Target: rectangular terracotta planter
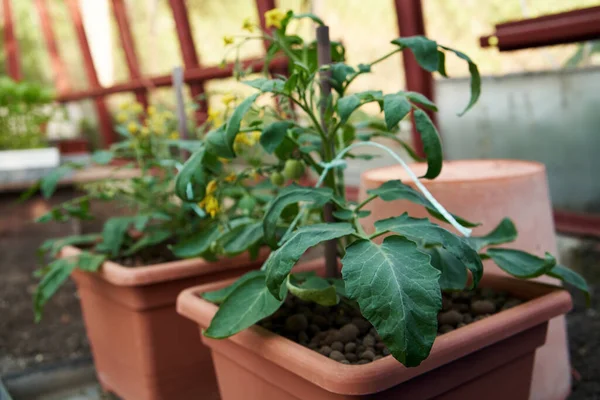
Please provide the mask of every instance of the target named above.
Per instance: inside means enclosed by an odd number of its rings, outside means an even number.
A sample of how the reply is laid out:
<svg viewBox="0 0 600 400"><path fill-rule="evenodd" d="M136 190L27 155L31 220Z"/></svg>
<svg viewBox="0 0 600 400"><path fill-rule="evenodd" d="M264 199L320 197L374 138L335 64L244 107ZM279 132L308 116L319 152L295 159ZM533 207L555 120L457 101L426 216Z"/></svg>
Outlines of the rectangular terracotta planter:
<svg viewBox="0 0 600 400"><path fill-rule="evenodd" d="M226 340L216 340L202 337L202 341L211 348L222 400L272 400L411 399L501 399L524 400L529 398L535 350L545 342L548 320L569 311L572 305L568 292L546 285L490 275L482 279L481 286L505 291L517 297L528 300L520 305L438 337L435 342L429 358L416 368L406 368L390 356L365 365L344 365L256 325ZM218 307L200 298L199 294L224 287L227 283L222 282L187 289L178 297L177 308L178 312L196 322L202 329L207 328Z"/></svg>
<svg viewBox="0 0 600 400"><path fill-rule="evenodd" d="M210 263L198 258L141 267L125 267L110 261L104 263L99 272L92 273L76 270L71 274L77 286L87 333L90 343L98 378L103 388L127 400L218 399L218 390L209 350L200 343L197 336L197 326L191 321L177 314L175 307L177 295L184 289L194 286L236 277L252 269L259 268L267 255L264 251L257 260L252 261L245 255ZM65 247L61 253L62 257L75 255L80 251L73 247Z"/></svg>

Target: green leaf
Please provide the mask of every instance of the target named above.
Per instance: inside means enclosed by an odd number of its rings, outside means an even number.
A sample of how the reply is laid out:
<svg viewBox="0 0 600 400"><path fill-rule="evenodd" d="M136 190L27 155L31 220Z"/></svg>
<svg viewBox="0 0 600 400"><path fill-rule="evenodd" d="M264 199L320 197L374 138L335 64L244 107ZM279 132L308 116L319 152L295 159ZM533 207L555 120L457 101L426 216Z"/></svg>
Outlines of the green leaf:
<svg viewBox="0 0 600 400"><path fill-rule="evenodd" d="M92 272L96 272L107 259L106 255L93 253L84 251L77 255L76 264L78 269L85 271Z"/></svg>
<svg viewBox="0 0 600 400"><path fill-rule="evenodd" d="M72 258L62 258L56 260L49 264L47 273L43 277L36 289L34 296L34 312L36 322L40 322L44 306L47 302L67 279L76 266L76 261Z"/></svg>
<svg viewBox="0 0 600 400"><path fill-rule="evenodd" d="M343 266L342 271L346 291L349 297L358 302L363 316L371 322L394 357L407 367L417 366L428 356L437 334L437 314L441 307L441 294L438 282L440 272L430 264L430 256L419 251L415 243L398 236L388 236L380 246L368 240L358 240L346 248L346 253L342 261Z"/></svg>
<svg viewBox="0 0 600 400"><path fill-rule="evenodd" d="M410 111L412 107L408 101L405 95L401 93L391 94L385 95L383 99L384 103L384 114L386 126L388 130L392 130Z"/></svg>
<svg viewBox="0 0 600 400"><path fill-rule="evenodd" d="M343 124L350 116L361 104L360 98L355 94L351 94L353 95L348 95L343 97L338 100L337 107L338 113Z"/></svg>
<svg viewBox="0 0 600 400"><path fill-rule="evenodd" d="M299 14L294 14L290 17L293 19L297 19L308 18L312 20L319 25L325 25L323 21L318 17L314 14L310 13L301 13Z"/></svg>
<svg viewBox="0 0 600 400"><path fill-rule="evenodd" d="M483 236L472 236L466 239L473 248L477 251L479 251L483 248L490 245L498 245L514 241L517 237L517 231L515 226L509 218L504 218L493 231Z"/></svg>
<svg viewBox="0 0 600 400"><path fill-rule="evenodd" d="M344 91L344 85L349 75L353 74L356 72L354 68L344 63L336 63L331 65L331 75L330 82L332 87L338 94L342 95Z"/></svg>
<svg viewBox="0 0 600 400"><path fill-rule="evenodd" d="M245 282L257 276L261 276L264 280L265 271L258 270L254 270L245 274L238 279L232 284L219 290L204 293L200 296L206 300L215 304L220 304L238 287Z"/></svg>
<svg viewBox="0 0 600 400"><path fill-rule="evenodd" d="M351 220L355 218L363 218L369 216L371 213L371 211L365 210L359 210L356 214L353 210L343 209L339 209L341 210L337 210L333 211L333 215L336 219L340 220L347 221Z"/></svg>
<svg viewBox="0 0 600 400"><path fill-rule="evenodd" d="M289 238L281 247L270 254L263 267L267 274L267 285L271 293L276 297L280 291L280 287L286 279L291 270L301 256L310 248L322 242L334 239L354 233L354 227L349 223L342 222L338 223L324 223L305 226L301 227L292 233Z"/></svg>
<svg viewBox="0 0 600 400"><path fill-rule="evenodd" d="M392 41L392 43L408 49L413 53L417 61L421 67L429 72L433 72L438 70L439 59L438 46L436 42L426 38L423 36L414 36L410 37L401 37Z"/></svg>
<svg viewBox="0 0 600 400"><path fill-rule="evenodd" d="M277 245L276 230L277 222L282 212L288 205L303 202L310 203L316 208L324 206L333 196L333 190L329 188L318 188L304 187L293 184L281 190L278 195L269 206L266 211L263 221L265 240L274 249Z"/></svg>
<svg viewBox="0 0 600 400"><path fill-rule="evenodd" d="M435 208L432 203L424 197L416 190L409 186L404 184L399 180L392 180L384 183L378 188L366 191L370 195L377 195L384 201L406 200L425 207L429 213L437 219L446 222L448 222ZM451 214L457 222L466 227L473 227L480 225L477 223L470 222L456 215Z"/></svg>
<svg viewBox="0 0 600 400"><path fill-rule="evenodd" d="M102 235L102 245L112 256L116 256L121 248L129 227L133 225L136 230L141 231L149 220L149 216L139 215L135 216L113 217L107 220L104 225Z"/></svg>
<svg viewBox="0 0 600 400"><path fill-rule="evenodd" d="M292 275L288 275L286 283L289 292L295 296L305 301L313 302L325 306L332 306L338 304L339 300L335 286L331 285L326 279L316 276L307 277L302 283Z"/></svg>
<svg viewBox="0 0 600 400"><path fill-rule="evenodd" d="M92 154L92 162L97 163L95 164L105 165L111 162L113 158L114 155L112 151L102 150L98 151L97 151Z"/></svg>
<svg viewBox="0 0 600 400"><path fill-rule="evenodd" d="M261 320L271 315L280 308L284 300L277 300L267 289L265 285L265 276L264 271L258 271L262 273L256 275L242 283L229 293L221 305L212 320L210 325L204 333L205 336L217 339L225 338L235 334L255 324ZM283 284L278 295L281 299L285 299L287 292L287 287Z"/></svg>
<svg viewBox="0 0 600 400"><path fill-rule="evenodd" d="M270 154L274 152L277 147L281 145L287 133L287 130L291 128L295 124L290 121L277 121L265 127L262 132L260 139L260 143L265 150Z"/></svg>
<svg viewBox="0 0 600 400"><path fill-rule="evenodd" d="M157 229L149 232L145 232L142 237L138 240L126 251L124 253L126 256L134 254L144 248L162 243L174 235L170 230L164 229Z"/></svg>
<svg viewBox="0 0 600 400"><path fill-rule="evenodd" d="M66 164L56 168L40 180L40 190L44 198L48 198L52 196L55 191L57 186L60 179L71 173L74 169L72 165Z"/></svg>
<svg viewBox="0 0 600 400"><path fill-rule="evenodd" d="M463 290L466 286L468 275L464 264L462 263L455 257L444 249L442 248L437 247L430 249L429 253L431 256L431 264L441 272L439 283L441 290Z"/></svg>
<svg viewBox="0 0 600 400"><path fill-rule="evenodd" d="M260 241L263 237L263 225L261 221L239 226L231 230L222 237L220 241L223 247L225 254L230 255L236 255L243 252Z"/></svg>
<svg viewBox="0 0 600 400"><path fill-rule="evenodd" d="M556 259L550 253L546 253L543 259L523 251L510 249L498 248L489 248L486 253L496 264L499 267L506 272L516 277L524 279L533 278L540 276L547 273L556 266Z"/></svg>
<svg viewBox="0 0 600 400"><path fill-rule="evenodd" d="M448 78L445 65L445 53L441 51L438 50L439 61L438 64L438 68L437 70L443 77Z"/></svg>
<svg viewBox="0 0 600 400"><path fill-rule="evenodd" d="M41 251L48 254L51 257L56 257L62 248L69 245L76 245L96 243L101 239L101 235L94 233L95 234L74 235L60 238L56 239L49 239L42 243L39 249Z"/></svg>
<svg viewBox="0 0 600 400"><path fill-rule="evenodd" d="M229 119L227 123L225 135L231 148L233 149L233 143L239 131L242 120L260 94L257 93L250 96L243 100L240 104L234 111Z"/></svg>
<svg viewBox="0 0 600 400"><path fill-rule="evenodd" d="M249 86L250 86L259 90L262 92L267 92L280 93L284 92L285 88L285 81L281 79L274 79L258 78L256 79L242 82ZM259 96L257 94L252 96Z"/></svg>
<svg viewBox="0 0 600 400"><path fill-rule="evenodd" d="M548 272L546 274L552 277L557 278L561 280L566 283L571 285L583 292L586 298L587 304L589 308L591 300L589 289L587 284L584 278L580 275L571 269L558 264L557 264Z"/></svg>
<svg viewBox="0 0 600 400"><path fill-rule="evenodd" d="M407 92L406 97L412 101L412 102L420 105L430 110L434 111L438 111L438 109L436 105L430 100L425 96L420 93L416 92Z"/></svg>
<svg viewBox="0 0 600 400"><path fill-rule="evenodd" d="M400 216L386 219L375 222L375 227L377 231L392 231L418 243L423 242L430 244L439 244L451 254L455 257L467 268L472 272L473 278L473 282L472 287L476 287L482 277L483 271L483 266L477 252L470 246L466 240L452 233L437 225L432 223L427 219L418 219L409 217L406 212Z"/></svg>
<svg viewBox="0 0 600 400"><path fill-rule="evenodd" d="M216 224L215 224L206 229L203 228L190 236L182 240L177 242L177 244L171 247L171 250L176 257L181 258L185 258L196 257L207 251L210 248L211 244L217 240L221 234L220 227Z"/></svg>
<svg viewBox="0 0 600 400"><path fill-rule="evenodd" d="M478 69L477 65L465 54L461 52L445 46L439 46L444 49L455 53L458 57L464 60L468 63L468 66L471 77L471 95L469 103L466 107L462 112L457 115L461 116L464 115L477 101L480 96L481 92L481 78Z"/></svg>
<svg viewBox="0 0 600 400"><path fill-rule="evenodd" d="M414 116L416 129L420 134L427 160L428 168L426 174L422 177L429 179L433 179L438 176L442 169L443 158L441 141L437 130L428 115L422 109L416 109L414 112Z"/></svg>
<svg viewBox="0 0 600 400"><path fill-rule="evenodd" d="M233 141L230 143L225 133L226 125L222 125L217 128L207 133L205 140L206 149L219 157L231 159L235 157L235 153L233 149ZM199 151L202 152L202 149Z"/></svg>
<svg viewBox="0 0 600 400"><path fill-rule="evenodd" d="M178 197L187 202L197 202L202 200L205 195L205 188L207 183L207 177L203 167L204 159L207 156L205 148L201 148L196 152L191 155L177 175L175 179L175 192Z"/></svg>

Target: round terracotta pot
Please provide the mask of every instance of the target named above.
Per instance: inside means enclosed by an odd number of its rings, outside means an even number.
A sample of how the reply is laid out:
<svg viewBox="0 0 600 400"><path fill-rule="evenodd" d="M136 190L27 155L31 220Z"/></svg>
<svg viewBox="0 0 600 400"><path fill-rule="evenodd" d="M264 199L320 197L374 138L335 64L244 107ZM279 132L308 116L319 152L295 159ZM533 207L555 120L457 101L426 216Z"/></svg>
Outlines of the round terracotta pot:
<svg viewBox="0 0 600 400"><path fill-rule="evenodd" d="M175 308L176 298L181 291L192 286L234 278L260 266L267 256L268 251L262 251L257 260L250 260L247 254L233 258L210 262L197 258L139 267L126 267L110 261L105 262L97 273L87 272L77 269L71 274L76 284L98 379L103 389L111 392L126 400L190 400L194 399L219 400L218 391L209 351L198 342L196 325L177 314ZM61 257L73 256L81 251L68 245L61 251Z"/></svg>
<svg viewBox="0 0 600 400"><path fill-rule="evenodd" d="M496 275L486 275L481 282L482 286L504 291L528 301L520 305L440 336L435 341L429 357L419 367L407 368L389 356L365 365L344 365L290 340L255 325L227 339L217 340L203 337L202 342L211 349L222 400L360 400L434 399L457 400L477 399L484 396L486 400L505 400L509 393L511 399L525 399L529 396L535 349L544 343L549 319L567 312L572 307L569 292L548 285L512 279ZM230 284L232 280L190 288L182 292L177 301L177 309L180 314L196 322L201 330L207 328L219 307L199 297L202 293L222 288ZM323 260L315 260L312 265L323 264Z"/></svg>
<svg viewBox="0 0 600 400"><path fill-rule="evenodd" d="M505 217L511 218L515 224L519 234L516 241L505 246L530 252L542 256L546 250L555 255L557 251L551 205L544 165L536 162L512 160L463 160L445 162L441 174L435 180L420 180L439 202L450 212L482 225L473 230L473 235L481 235L490 231ZM531 400L565 399L570 392L571 384L570 366L565 321L563 316L550 321L547 342L537 353L532 385ZM366 206L372 214L362 220L367 231L372 231L375 221L408 212L413 217L432 218L424 208L407 201L385 202L377 198ZM367 197L366 191L377 187L389 180L399 179L414 187L404 169L398 165L366 171L362 174L359 192L359 202ZM428 165L423 163L410 164L411 169L419 176L424 175ZM486 274L505 274L490 261L485 261ZM537 280L557 284L557 280L543 276ZM451 226L440 222L445 227L456 232Z"/></svg>

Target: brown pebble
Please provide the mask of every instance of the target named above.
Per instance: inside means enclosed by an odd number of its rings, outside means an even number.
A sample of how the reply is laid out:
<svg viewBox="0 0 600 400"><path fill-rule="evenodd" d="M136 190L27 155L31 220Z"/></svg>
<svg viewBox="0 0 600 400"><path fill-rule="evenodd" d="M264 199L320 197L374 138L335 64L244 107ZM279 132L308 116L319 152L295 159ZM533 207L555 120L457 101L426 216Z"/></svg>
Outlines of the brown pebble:
<svg viewBox="0 0 600 400"><path fill-rule="evenodd" d="M352 324L356 326L359 329L359 333L362 335L366 334L371 328L371 324L368 321L361 317L356 317L352 319Z"/></svg>
<svg viewBox="0 0 600 400"><path fill-rule="evenodd" d="M319 327L322 330L328 329L330 325L328 321L324 316L320 315L314 315L312 318L312 323Z"/></svg>
<svg viewBox="0 0 600 400"><path fill-rule="evenodd" d="M340 335L340 340L344 343L348 343L354 341L357 337L359 333L359 331L358 327L353 324L347 324L341 327L339 331Z"/></svg>
<svg viewBox="0 0 600 400"><path fill-rule="evenodd" d="M344 359L345 360L341 360L339 361L340 363L349 365L350 363L349 361Z"/></svg>
<svg viewBox="0 0 600 400"><path fill-rule="evenodd" d="M445 296L443 296L442 299L442 310L446 311L451 309L453 304L451 299Z"/></svg>
<svg viewBox="0 0 600 400"><path fill-rule="evenodd" d="M490 314L482 314L484 315L480 315L474 318L474 321L479 321L488 317L492 315Z"/></svg>
<svg viewBox="0 0 600 400"><path fill-rule="evenodd" d="M358 356L354 353L350 352L346 352L345 355L346 359L351 362L356 362L358 360Z"/></svg>
<svg viewBox="0 0 600 400"><path fill-rule="evenodd" d="M332 351L332 349L328 346L323 346L319 349L319 353L323 354L321 355L329 356L329 355Z"/></svg>
<svg viewBox="0 0 600 400"><path fill-rule="evenodd" d="M356 351L357 346L356 343L352 342L345 344L344 349L345 352L348 353L355 353Z"/></svg>
<svg viewBox="0 0 600 400"><path fill-rule="evenodd" d="M470 311L470 307L469 304L465 303L456 303L454 304L453 305L453 309L461 313L466 313Z"/></svg>
<svg viewBox="0 0 600 400"><path fill-rule="evenodd" d="M455 329L453 326L449 325L445 324L447 325L441 325L438 330L441 334L447 333L454 330Z"/></svg>
<svg viewBox="0 0 600 400"><path fill-rule="evenodd" d="M391 354L390 350L386 347L387 348L384 348L382 352L384 356L390 355Z"/></svg>
<svg viewBox="0 0 600 400"><path fill-rule="evenodd" d="M480 294L483 298L490 299L494 298L496 295L495 291L493 289L487 288L481 288L480 290Z"/></svg>
<svg viewBox="0 0 600 400"><path fill-rule="evenodd" d="M306 330L308 326L308 322L306 316L302 314L294 314L286 319L285 324L285 330L292 332L298 332Z"/></svg>
<svg viewBox="0 0 600 400"><path fill-rule="evenodd" d="M373 361L378 360L382 358L384 358L380 355L376 355L373 360Z"/></svg>
<svg viewBox="0 0 600 400"><path fill-rule="evenodd" d="M327 345L331 345L333 342L338 341L339 341L339 332L336 330L330 330L326 337L325 336L324 343Z"/></svg>
<svg viewBox="0 0 600 400"><path fill-rule="evenodd" d="M313 310L313 313L321 316L325 316L330 314L330 307L324 306L317 304L316 304Z"/></svg>
<svg viewBox="0 0 600 400"><path fill-rule="evenodd" d="M367 350L360 354L360 358L372 361L374 359L375 355L372 350Z"/></svg>
<svg viewBox="0 0 600 400"><path fill-rule="evenodd" d="M336 350L334 350L329 354L329 358L338 361L346 360L345 355L340 352Z"/></svg>
<svg viewBox="0 0 600 400"><path fill-rule="evenodd" d="M306 344L309 342L309 338L306 332L304 331L303 331L298 334L298 340L300 344Z"/></svg>
<svg viewBox="0 0 600 400"><path fill-rule="evenodd" d="M334 322L336 325L336 326L340 327L345 326L345 325L350 323L351 321L352 320L348 317L344 315L339 315L335 318Z"/></svg>
<svg viewBox="0 0 600 400"><path fill-rule="evenodd" d="M375 349L380 350L380 351L384 349L386 347L384 343L380 341L378 341L375 345Z"/></svg>
<svg viewBox="0 0 600 400"><path fill-rule="evenodd" d="M307 331L312 335L315 335L321 331L321 329L315 324L310 324L308 327Z"/></svg>
<svg viewBox="0 0 600 400"><path fill-rule="evenodd" d="M358 360L355 364L357 365L361 365L366 364L372 362L370 361L371 360L362 359Z"/></svg>
<svg viewBox="0 0 600 400"><path fill-rule="evenodd" d="M334 350L342 352L344 351L344 345L343 343L339 341L336 341L332 343L330 347Z"/></svg>
<svg viewBox="0 0 600 400"><path fill-rule="evenodd" d="M472 323L473 321L473 317L469 314L463 314L463 323L468 324Z"/></svg>
<svg viewBox="0 0 600 400"><path fill-rule="evenodd" d="M460 328L466 326L467 324L463 322L462 322L458 324L457 327L458 328Z"/></svg>
<svg viewBox="0 0 600 400"><path fill-rule="evenodd" d="M521 300L512 298L506 301L506 302L502 308L502 310L506 310L521 304L522 302Z"/></svg>
<svg viewBox="0 0 600 400"><path fill-rule="evenodd" d="M311 343L307 346L312 350L317 350L319 349L319 345L315 343Z"/></svg>
<svg viewBox="0 0 600 400"><path fill-rule="evenodd" d="M367 348L367 347L361 344L357 346L356 351L357 353L361 353L365 351Z"/></svg>
<svg viewBox="0 0 600 400"><path fill-rule="evenodd" d="M372 347L374 346L376 342L375 338L371 335L369 334L363 338L363 345L367 347Z"/></svg>
<svg viewBox="0 0 600 400"><path fill-rule="evenodd" d="M441 325L448 325L455 326L463 321L463 315L459 312L455 310L452 310L444 312L438 314L438 323Z"/></svg>
<svg viewBox="0 0 600 400"><path fill-rule="evenodd" d="M495 312L496 308L495 304L491 301L487 300L476 300L478 301L473 301L471 304L471 311L473 315L477 315L490 314Z"/></svg>

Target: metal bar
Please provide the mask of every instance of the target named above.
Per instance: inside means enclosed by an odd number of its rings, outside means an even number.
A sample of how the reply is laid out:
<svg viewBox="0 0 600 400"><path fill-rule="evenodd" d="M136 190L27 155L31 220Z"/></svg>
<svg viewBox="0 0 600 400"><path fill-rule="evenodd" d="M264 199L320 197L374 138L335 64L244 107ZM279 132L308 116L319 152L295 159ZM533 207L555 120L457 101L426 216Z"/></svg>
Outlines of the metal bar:
<svg viewBox="0 0 600 400"><path fill-rule="evenodd" d="M394 0L396 12L396 17L398 26L401 36L425 35L425 29L422 9L421 0ZM420 67L415 58L409 51L403 51L403 62L405 73L406 87L408 90L417 92L422 94L433 101L434 100L433 83L433 75ZM420 156L425 156L422 142L413 120L412 139L415 150ZM426 110L429 116L437 126L436 116L433 112Z"/></svg>
<svg viewBox="0 0 600 400"><path fill-rule="evenodd" d="M8 73L11 78L18 81L22 76L20 65L18 40L17 40L14 31L13 19L11 5L11 0L2 0L4 23L4 43Z"/></svg>
<svg viewBox="0 0 600 400"><path fill-rule="evenodd" d="M560 233L576 236L593 237L600 237L600 215L578 213L555 209L553 212L556 231Z"/></svg>
<svg viewBox="0 0 600 400"><path fill-rule="evenodd" d="M56 90L60 93L68 91L72 88L68 79L68 75L66 67L60 55L52 26L51 19L46 0L35 0L35 5L39 15L42 31L48 52L50 57L51 65L53 72L53 78Z"/></svg>
<svg viewBox="0 0 600 400"><path fill-rule="evenodd" d="M168 0L171 7L175 24L183 61L186 70L200 67L199 58L195 46L191 28L188 16L187 8L183 0ZM194 82L190 84L190 88L193 98L198 102L200 106L197 113L198 122L205 122L207 115L207 103L204 97L205 90L203 82Z"/></svg>
<svg viewBox="0 0 600 400"><path fill-rule="evenodd" d="M78 0L65 0L74 26L84 63L84 68L89 82L92 89L102 89L98 79L86 34L84 29L82 16ZM112 127L111 117L105 102L103 95L95 96L94 100L99 122L104 145L108 146L116 140L116 135Z"/></svg>
<svg viewBox="0 0 600 400"><path fill-rule="evenodd" d="M495 36L498 40L496 45L500 51L507 51L561 44L573 43L590 40L600 39L600 6L578 10L495 25L496 33L492 35L481 37L480 42L481 47L490 47L490 37Z"/></svg>
<svg viewBox="0 0 600 400"><path fill-rule="evenodd" d="M142 74L139 66L139 62L132 33L130 27L126 7L123 0L112 0L112 7L114 16L118 26L119 34L127 65L129 72L130 78L135 79L142 79ZM146 88L135 91L136 99L140 103L146 108L148 105L148 97Z"/></svg>
<svg viewBox="0 0 600 400"><path fill-rule="evenodd" d="M133 80L108 87L97 87L79 91L63 93L59 94L57 100L61 102L75 101L90 98L95 98L117 93L126 92L133 92L145 87L150 84L154 87L161 87L172 86L173 82L171 75L164 75L149 78ZM235 64L231 63L222 68L218 66L210 67L200 67L192 69L186 69L184 72L184 81L187 83L201 83L213 79L219 79L231 77ZM264 65L264 59L251 59L241 62L244 69L252 66L254 71L260 71ZM280 68L287 65L287 60L283 58L276 58L271 61L270 65L270 69Z"/></svg>

